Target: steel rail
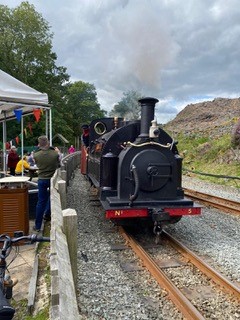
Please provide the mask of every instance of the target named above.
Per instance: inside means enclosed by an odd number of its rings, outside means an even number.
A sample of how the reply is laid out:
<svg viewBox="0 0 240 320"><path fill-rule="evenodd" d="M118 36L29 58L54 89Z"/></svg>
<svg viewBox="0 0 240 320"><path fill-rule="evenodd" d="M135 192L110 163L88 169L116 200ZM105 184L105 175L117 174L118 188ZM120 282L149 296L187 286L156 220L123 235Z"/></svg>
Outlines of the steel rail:
<svg viewBox="0 0 240 320"><path fill-rule="evenodd" d="M217 208L222 210L228 213L230 212L234 214L240 214L240 202L228 199L225 199L221 197L215 196L198 191L185 188L184 189L184 194L196 200L198 200L208 205L210 205Z"/></svg>
<svg viewBox="0 0 240 320"><path fill-rule="evenodd" d="M169 297L177 307L182 314L188 319L195 320L203 320L205 319L201 314L187 298L183 294L172 282L145 251L131 236L126 233L122 227L120 227L119 230L122 235L125 239L127 243L134 251L137 255L142 261L142 262L159 284L167 290Z"/></svg>
<svg viewBox="0 0 240 320"><path fill-rule="evenodd" d="M163 231L162 234L166 239L168 239L171 245L188 259L202 272L209 277L216 283L221 286L223 291L233 294L239 301L240 299L240 288L239 288L225 277L210 266L194 253L171 235L165 231Z"/></svg>

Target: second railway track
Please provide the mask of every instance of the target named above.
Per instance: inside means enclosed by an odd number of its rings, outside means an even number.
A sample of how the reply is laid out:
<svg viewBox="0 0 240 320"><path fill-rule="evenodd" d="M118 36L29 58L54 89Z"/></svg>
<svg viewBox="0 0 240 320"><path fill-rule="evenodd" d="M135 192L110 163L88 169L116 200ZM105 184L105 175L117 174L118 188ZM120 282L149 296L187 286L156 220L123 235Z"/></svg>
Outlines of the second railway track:
<svg viewBox="0 0 240 320"><path fill-rule="evenodd" d="M207 319L206 315L208 311L203 312L202 307L198 307L198 305L194 298L190 299L187 294L185 295L183 290L174 284L174 282L167 276L167 272L163 272L165 268L160 267L156 261L137 241L122 228L120 228L120 232L127 242L128 245L133 249L135 253L141 260L143 264L149 271L155 279L163 288L167 290L169 297L186 319ZM162 235L163 239L168 241L172 247L173 247L184 256L188 264L191 263L204 275L208 278L208 281L212 281L219 286L216 288L216 295L218 295L218 290L221 290L227 293L226 299L236 304L236 309L240 304L240 288L225 277L215 270L190 250L169 234L163 231ZM215 307L213 302L213 306L209 306L210 309ZM203 296L205 290L201 288L200 291L203 290Z"/></svg>
<svg viewBox="0 0 240 320"><path fill-rule="evenodd" d="M184 188L185 197L186 196L190 197L193 199L201 202L205 204L205 205L212 206L221 210L225 212L240 215L240 202L238 201L231 200L205 193L199 191L193 190L186 188Z"/></svg>

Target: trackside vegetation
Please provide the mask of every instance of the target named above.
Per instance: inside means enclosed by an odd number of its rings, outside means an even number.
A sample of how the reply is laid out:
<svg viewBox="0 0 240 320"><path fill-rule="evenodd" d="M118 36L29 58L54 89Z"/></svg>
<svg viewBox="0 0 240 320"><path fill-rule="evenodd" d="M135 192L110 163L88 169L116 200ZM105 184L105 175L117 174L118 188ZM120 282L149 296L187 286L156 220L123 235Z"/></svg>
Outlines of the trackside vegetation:
<svg viewBox="0 0 240 320"><path fill-rule="evenodd" d="M240 188L240 148L239 144L233 144L234 137L230 134L225 134L216 138L214 138L209 135L202 135L196 133L191 135L187 135L183 133L179 133L175 138L178 142L177 146L181 156L183 157L183 168L186 170L185 173L195 174L198 178L220 184L236 186ZM223 178L216 176L224 176L237 177L239 179ZM200 173L211 174L209 175L203 175Z"/></svg>

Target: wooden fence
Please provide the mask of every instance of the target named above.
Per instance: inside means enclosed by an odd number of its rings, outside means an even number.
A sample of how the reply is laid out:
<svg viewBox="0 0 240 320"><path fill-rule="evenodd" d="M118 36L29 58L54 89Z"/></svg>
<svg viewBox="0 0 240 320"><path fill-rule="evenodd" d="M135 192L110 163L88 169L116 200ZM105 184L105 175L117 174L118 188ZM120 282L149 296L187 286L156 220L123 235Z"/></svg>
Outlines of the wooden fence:
<svg viewBox="0 0 240 320"><path fill-rule="evenodd" d="M74 172L80 166L80 152L76 152L63 158L61 168L57 170L54 176L51 180L51 213L52 217L51 222L51 250L50 259L51 281L51 294L50 317L51 320L59 320L72 319L76 320L80 319L76 294L77 274L77 215L75 210L67 207L67 188L69 185L71 180L74 176Z"/></svg>

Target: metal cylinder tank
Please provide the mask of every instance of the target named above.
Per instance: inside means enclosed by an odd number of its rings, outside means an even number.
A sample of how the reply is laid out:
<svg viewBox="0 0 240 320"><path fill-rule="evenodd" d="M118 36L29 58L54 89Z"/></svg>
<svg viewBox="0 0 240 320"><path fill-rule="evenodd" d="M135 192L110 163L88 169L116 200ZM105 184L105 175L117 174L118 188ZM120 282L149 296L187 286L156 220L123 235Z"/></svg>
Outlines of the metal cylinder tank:
<svg viewBox="0 0 240 320"><path fill-rule="evenodd" d="M109 152L103 156L102 159L102 168L101 185L104 191L105 190L115 190L117 187L117 178L118 160L118 156L115 155L111 152Z"/></svg>

